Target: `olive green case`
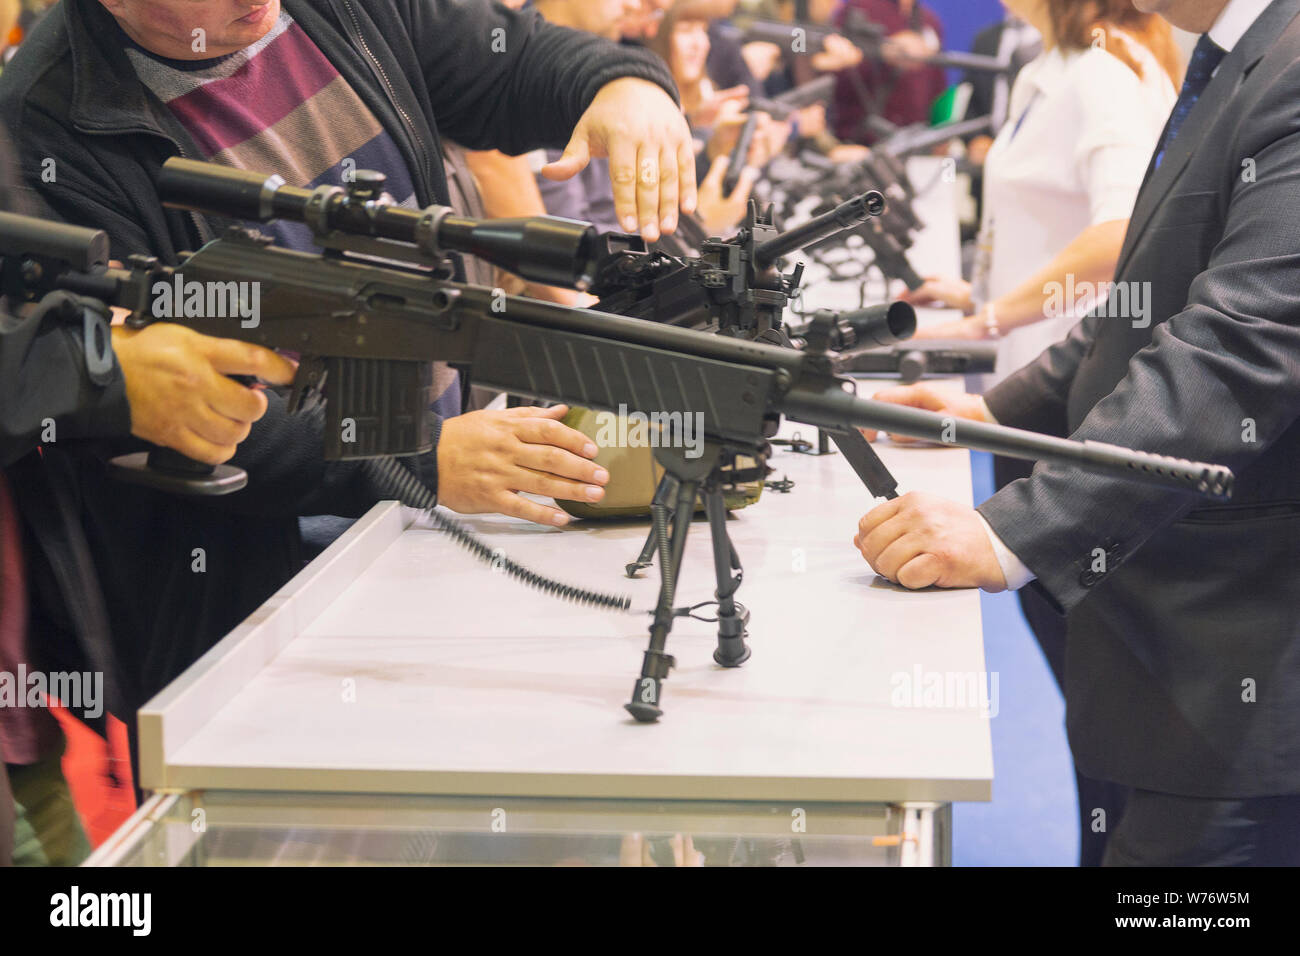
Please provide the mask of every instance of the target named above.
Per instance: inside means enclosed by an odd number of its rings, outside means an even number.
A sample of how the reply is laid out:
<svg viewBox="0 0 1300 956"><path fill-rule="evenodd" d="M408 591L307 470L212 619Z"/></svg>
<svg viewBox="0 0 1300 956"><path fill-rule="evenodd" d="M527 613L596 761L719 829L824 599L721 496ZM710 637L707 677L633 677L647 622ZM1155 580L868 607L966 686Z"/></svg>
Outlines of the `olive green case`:
<svg viewBox="0 0 1300 956"><path fill-rule="evenodd" d="M604 498L597 503L557 500L557 504L572 516L587 519L649 516L651 501L665 469L654 459L654 448L649 446L629 447L603 446L599 439L600 413L587 408L573 407L563 419L564 423L590 437L599 446L595 461L611 474ZM730 511L754 504L760 497L763 487L763 480L754 480L724 487L724 502ZM758 464L753 457L736 457L736 468L750 469ZM619 435L626 431L620 427Z"/></svg>

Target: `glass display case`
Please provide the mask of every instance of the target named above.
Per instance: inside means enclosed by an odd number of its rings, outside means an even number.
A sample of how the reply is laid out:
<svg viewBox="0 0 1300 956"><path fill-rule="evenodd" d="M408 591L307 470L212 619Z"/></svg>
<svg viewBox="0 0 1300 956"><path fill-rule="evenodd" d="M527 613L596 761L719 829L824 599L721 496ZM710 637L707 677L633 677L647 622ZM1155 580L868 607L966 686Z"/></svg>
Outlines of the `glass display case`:
<svg viewBox="0 0 1300 956"><path fill-rule="evenodd" d="M214 791L156 796L91 859L90 866L417 866L436 865L619 866L838 866L947 865L950 811L946 804L905 807L834 805L788 806L543 799L486 800L464 798Z"/></svg>

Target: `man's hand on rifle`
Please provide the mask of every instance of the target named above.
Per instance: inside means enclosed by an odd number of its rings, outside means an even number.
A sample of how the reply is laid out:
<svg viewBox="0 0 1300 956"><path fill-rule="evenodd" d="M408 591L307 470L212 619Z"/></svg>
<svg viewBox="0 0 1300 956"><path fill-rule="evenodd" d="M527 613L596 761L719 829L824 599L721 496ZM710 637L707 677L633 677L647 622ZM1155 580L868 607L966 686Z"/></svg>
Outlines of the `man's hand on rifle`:
<svg viewBox="0 0 1300 956"><path fill-rule="evenodd" d="M813 54L811 64L816 71L823 73L835 73L858 66L863 58L862 50L850 40L838 34L833 34L826 37L821 51Z"/></svg>
<svg viewBox="0 0 1300 956"><path fill-rule="evenodd" d="M1006 581L981 520L974 508L932 495L912 492L879 505L861 519L853 543L873 569L880 575L909 589L930 587L961 588L977 587L992 592L1006 590Z"/></svg>
<svg viewBox="0 0 1300 956"><path fill-rule="evenodd" d="M747 107L750 94L749 86L739 85L728 89L715 90L709 95L705 96L701 104L687 115L688 123L693 129L712 128L729 110L738 115Z"/></svg>
<svg viewBox="0 0 1300 956"><path fill-rule="evenodd" d="M567 180L586 167L592 157L608 157L618 220L627 232L639 231L647 243L675 230L680 212L693 213L697 202L693 142L685 117L667 93L656 84L638 78L624 77L609 83L601 89L579 121L569 143L560 159L543 167L541 173L551 180Z"/></svg>
<svg viewBox="0 0 1300 956"><path fill-rule="evenodd" d="M559 509L523 498L521 492L561 499L594 502L602 499L610 474L592 461L598 449L588 436L559 422L569 409L562 405L549 408L530 407L474 411L444 421L437 447L438 501L459 513L499 513L550 525L567 525L570 516Z"/></svg>
<svg viewBox="0 0 1300 956"><path fill-rule="evenodd" d="M908 30L891 35L883 46L883 53L885 61L896 68L905 72L921 69L925 66L924 59L940 51L931 36Z"/></svg>
<svg viewBox="0 0 1300 956"><path fill-rule="evenodd" d="M112 327L112 345L123 373L130 412L132 434L154 444L169 447L193 459L215 465L232 458L238 444L248 436L252 424L266 413L267 398L260 390L235 383L228 375L249 375L271 384L290 385L296 370L294 363L267 349L249 343L209 337L172 323L157 323L138 330L120 326Z"/></svg>
<svg viewBox="0 0 1300 956"><path fill-rule="evenodd" d="M952 588L976 587L993 592L1005 590L1007 583L976 509L928 494L912 492L879 505L861 519L853 544L877 573L909 589L935 586ZM874 393L873 400L914 407L957 418L994 423L981 395L945 394L926 385L895 386ZM909 442L915 439L890 435L897 442ZM864 428L863 433L871 441L877 434Z"/></svg>
<svg viewBox="0 0 1300 956"><path fill-rule="evenodd" d="M743 44L741 50L742 56L753 77L761 83L767 80L770 76L781 63L784 52L783 48L777 44L763 41L756 41Z"/></svg>
<svg viewBox="0 0 1300 956"><path fill-rule="evenodd" d="M747 159L748 163L761 171L776 153L782 150L792 131L790 123L779 123L765 112L759 111ZM750 115L739 104L729 104L722 110L706 146L708 159L711 163L721 156L729 156L734 150L742 129Z"/></svg>

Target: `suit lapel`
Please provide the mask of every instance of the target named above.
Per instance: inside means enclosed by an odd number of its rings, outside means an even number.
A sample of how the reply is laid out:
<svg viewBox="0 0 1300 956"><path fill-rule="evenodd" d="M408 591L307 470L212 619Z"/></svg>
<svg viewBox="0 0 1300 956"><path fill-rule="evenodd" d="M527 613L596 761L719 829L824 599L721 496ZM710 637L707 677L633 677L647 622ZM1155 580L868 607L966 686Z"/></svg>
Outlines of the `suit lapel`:
<svg viewBox="0 0 1300 956"><path fill-rule="evenodd" d="M1300 0L1276 0L1259 17L1230 53L1223 60L1217 73L1191 111L1158 169L1153 155L1135 205L1116 270L1116 276L1121 274L1155 212L1177 182L1206 134L1223 113L1226 106L1239 91L1245 79L1292 19L1300 12Z"/></svg>

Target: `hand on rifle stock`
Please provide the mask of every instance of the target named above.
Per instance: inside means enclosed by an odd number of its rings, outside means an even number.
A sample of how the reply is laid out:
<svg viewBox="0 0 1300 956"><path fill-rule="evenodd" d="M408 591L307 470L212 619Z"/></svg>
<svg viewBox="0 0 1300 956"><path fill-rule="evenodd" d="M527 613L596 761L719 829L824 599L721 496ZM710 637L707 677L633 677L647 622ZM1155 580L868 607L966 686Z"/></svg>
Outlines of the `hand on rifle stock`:
<svg viewBox="0 0 1300 956"><path fill-rule="evenodd" d="M249 375L271 384L290 385L296 369L294 363L265 348L248 343L205 336L173 323L157 323L138 330L114 325L111 331L113 348L124 377L131 418L131 433L151 443L171 448L191 458L210 464L220 464L233 456L239 443L248 435L252 424L266 414L267 400L259 389L246 387L226 376Z"/></svg>

